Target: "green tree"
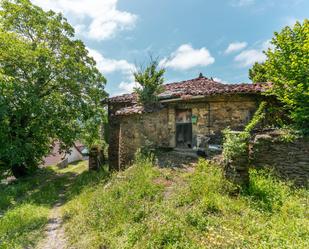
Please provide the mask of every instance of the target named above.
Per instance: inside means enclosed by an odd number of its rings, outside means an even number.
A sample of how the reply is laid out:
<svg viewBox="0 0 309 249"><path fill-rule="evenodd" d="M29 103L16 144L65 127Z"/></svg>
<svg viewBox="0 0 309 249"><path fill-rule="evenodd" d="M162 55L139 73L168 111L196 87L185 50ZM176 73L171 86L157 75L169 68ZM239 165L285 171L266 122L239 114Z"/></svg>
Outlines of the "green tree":
<svg viewBox="0 0 309 249"><path fill-rule="evenodd" d="M89 55L82 41L74 39L74 30L63 16L52 11L46 12L34 5L28 0L0 0L0 7L0 152L0 165L6 169L11 169L16 176L21 176L37 166L44 156L49 153L51 141L59 140L63 149L68 149L79 136L83 130L83 124L94 117L102 109L100 101L107 96L104 90L105 84L105 79L97 69L95 61Z"/></svg>
<svg viewBox="0 0 309 249"><path fill-rule="evenodd" d="M148 66L147 66L145 70L141 67L138 71L134 73L135 81L141 86L134 89L135 93L137 93L139 102L144 105L149 105L154 104L157 102L158 98L158 94L159 94L163 91L163 87L162 86L164 82L164 78L163 78L165 71L165 69L159 67L158 61L151 58L150 57L150 62Z"/></svg>
<svg viewBox="0 0 309 249"><path fill-rule="evenodd" d="M264 63L259 64L261 63L256 62L250 70L249 68L249 79L254 83L265 82L269 81L268 80L266 76L266 71Z"/></svg>
<svg viewBox="0 0 309 249"><path fill-rule="evenodd" d="M254 65L250 72L253 82L257 79L266 79L274 84L268 93L276 96L283 104L294 124L299 128L306 132L309 132L309 20L307 19L302 23L298 22L292 27L286 26L280 33L275 32L274 36L271 42L273 48L269 49L265 52L267 59L264 64Z"/></svg>
<svg viewBox="0 0 309 249"><path fill-rule="evenodd" d="M96 115L95 115L90 119L83 123L82 126L83 131L81 133L80 139L89 149L92 147L97 146L102 148L106 146L106 140L105 138L107 130L106 131L107 120L108 122L107 112L104 110L99 110Z"/></svg>

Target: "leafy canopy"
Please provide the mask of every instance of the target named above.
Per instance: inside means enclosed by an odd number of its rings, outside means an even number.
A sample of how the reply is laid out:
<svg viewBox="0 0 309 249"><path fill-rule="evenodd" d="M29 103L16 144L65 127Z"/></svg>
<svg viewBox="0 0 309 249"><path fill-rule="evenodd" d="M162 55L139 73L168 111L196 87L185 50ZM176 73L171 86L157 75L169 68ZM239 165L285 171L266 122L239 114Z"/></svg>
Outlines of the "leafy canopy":
<svg viewBox="0 0 309 249"><path fill-rule="evenodd" d="M141 86L134 89L134 90L138 95L139 102L144 105L156 103L158 99L157 95L161 93L163 91L163 87L162 86L164 82L164 80L163 76L165 72L165 69L161 68L162 69L157 68L159 67L158 61L151 58L149 64L144 71L141 67L137 72L134 73L135 81Z"/></svg>
<svg viewBox="0 0 309 249"><path fill-rule="evenodd" d="M285 105L285 107L289 112L291 118L296 126L301 129L308 132L309 130L309 20L307 19L302 23L297 22L293 27L286 26L280 33L276 32L271 42L274 47L265 52L267 59L264 64L255 64L250 71L250 78L255 82L260 80L273 82L273 86L268 93L274 95Z"/></svg>
<svg viewBox="0 0 309 249"><path fill-rule="evenodd" d="M259 64L261 63L256 62L250 70L249 68L249 79L253 81L252 82L256 83L263 82L267 82L268 80L266 76L266 71L264 63Z"/></svg>
<svg viewBox="0 0 309 249"><path fill-rule="evenodd" d="M74 38L74 30L63 16L52 11L46 12L34 5L28 0L0 0L0 142L0 165L7 167L19 166L29 168L37 165L42 157L49 153L51 141L57 139L61 141L63 149L72 145L75 139L79 137L83 129L83 123L99 116L103 111L100 104L102 99L106 97L104 89L106 80L97 69L95 61L89 55L83 42Z"/></svg>

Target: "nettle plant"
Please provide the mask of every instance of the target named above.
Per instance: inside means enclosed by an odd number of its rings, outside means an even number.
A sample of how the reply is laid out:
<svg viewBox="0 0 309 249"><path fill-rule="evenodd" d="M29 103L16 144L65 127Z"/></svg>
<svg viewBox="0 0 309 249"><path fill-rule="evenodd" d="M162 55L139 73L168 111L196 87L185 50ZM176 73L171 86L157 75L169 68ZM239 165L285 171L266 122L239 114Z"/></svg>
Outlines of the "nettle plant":
<svg viewBox="0 0 309 249"><path fill-rule="evenodd" d="M225 160L228 160L232 158L235 158L242 155L247 152L248 148L248 144L250 137L250 135L253 130L265 117L265 113L264 111L266 107L267 103L264 101L260 103L260 104L252 119L247 125L244 130L245 131L233 131L229 128L225 129L223 132L224 135L223 154Z"/></svg>

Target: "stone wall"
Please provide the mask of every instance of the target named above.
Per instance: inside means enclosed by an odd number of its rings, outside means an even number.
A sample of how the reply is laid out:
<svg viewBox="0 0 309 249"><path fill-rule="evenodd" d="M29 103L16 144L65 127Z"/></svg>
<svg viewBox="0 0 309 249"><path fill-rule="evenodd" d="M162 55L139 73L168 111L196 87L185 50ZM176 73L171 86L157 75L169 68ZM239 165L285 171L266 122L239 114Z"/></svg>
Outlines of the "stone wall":
<svg viewBox="0 0 309 249"><path fill-rule="evenodd" d="M116 116L115 115L116 111L120 109L121 108L126 106L126 104L120 103L121 104L114 103L108 105L108 115L109 119L108 124L109 142L108 153L108 157L109 165L110 169L115 170L119 170L119 143L120 123L120 118Z"/></svg>
<svg viewBox="0 0 309 249"><path fill-rule="evenodd" d="M173 103L169 104L169 109L192 109L192 115L197 116L197 123L192 125L193 135L193 145L196 145L196 135L205 135L211 137L210 143L215 143L220 144L222 141L222 136L221 131L228 127L234 130L242 130L251 119L257 108L259 101L256 97L250 96L241 96L233 95L231 96L215 96L206 98L206 99L193 102L188 101L179 103ZM175 112L174 117L170 117L170 120L175 120Z"/></svg>
<svg viewBox="0 0 309 249"><path fill-rule="evenodd" d="M95 171L100 169L106 161L104 154L104 151L99 147L95 146L91 148L89 152L89 157L88 164L89 170L95 170Z"/></svg>
<svg viewBox="0 0 309 249"><path fill-rule="evenodd" d="M248 172L250 167L259 169L266 168L272 169L279 178L292 181L296 186L309 186L309 138L299 138L289 142L284 140L279 132L269 132L267 133L254 135L252 140L248 144L247 149L244 153L236 155L237 157L224 160L224 164L225 176L234 183L241 185L247 184L249 180Z"/></svg>
<svg viewBox="0 0 309 249"><path fill-rule="evenodd" d="M250 145L250 160L252 165L257 168L273 168L280 178L291 180L294 181L296 185L308 185L309 177L309 138L305 139L297 139L292 142L287 142L282 139L278 134L272 133L266 134L260 134L255 136L254 141Z"/></svg>
<svg viewBox="0 0 309 249"><path fill-rule="evenodd" d="M203 135L211 137L211 143L221 143L221 131L228 126L236 130L243 129L254 113L257 107L259 100L254 96L246 95L244 96L236 95L230 96L215 96L197 100L184 100L177 102L164 103L166 108L158 112L143 114L135 114L117 117L113 115L120 108L124 105L118 105L110 106L109 111L109 133L110 137L109 142L109 159L110 167L116 170L120 169L133 160L135 153L137 149L150 143L157 147L161 147L176 148L176 132L175 115L177 109L192 109L192 115L197 116L197 122L192 124L193 146L196 146L196 139L197 135Z"/></svg>
<svg viewBox="0 0 309 249"><path fill-rule="evenodd" d="M244 132L234 131L230 131L227 135L226 139L226 143L224 145L227 151L226 155L223 151L224 156L222 161L224 169L224 174L227 179L231 181L240 186L246 186L249 182L249 145L248 147L249 138ZM238 143L238 145L242 144L245 146L242 148L237 146L238 149L233 152L229 150L236 147L234 143Z"/></svg>
<svg viewBox="0 0 309 249"><path fill-rule="evenodd" d="M124 167L134 159L134 156L137 150L138 149L144 146L157 147L169 147L169 143L170 137L168 123L168 109L164 109L157 112L140 115L135 115L125 116L121 118L120 126L119 139L119 164L120 168Z"/></svg>

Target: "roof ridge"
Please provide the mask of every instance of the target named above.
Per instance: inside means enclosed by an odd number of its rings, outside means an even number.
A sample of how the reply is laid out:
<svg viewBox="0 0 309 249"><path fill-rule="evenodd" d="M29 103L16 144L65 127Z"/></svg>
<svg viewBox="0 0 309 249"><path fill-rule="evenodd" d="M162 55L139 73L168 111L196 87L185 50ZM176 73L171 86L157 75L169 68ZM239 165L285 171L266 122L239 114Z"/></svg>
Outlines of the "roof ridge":
<svg viewBox="0 0 309 249"><path fill-rule="evenodd" d="M193 95L191 96L204 95L222 94L249 93L259 93L265 90L267 86L271 84L270 82L250 83L222 83L209 78L202 76L204 77L193 78L195 79L186 80L178 82L174 82L163 85L164 91L160 95L161 97L166 98L179 97L183 95ZM111 102L128 103L136 103L137 99L136 93L131 93L112 97L107 100Z"/></svg>
<svg viewBox="0 0 309 249"><path fill-rule="evenodd" d="M212 78L208 78L204 76L203 77L199 77L187 80L177 82L173 82L165 84L163 85L165 86L177 84L180 84L192 81L209 81L207 82L212 83L223 84L223 83L216 81Z"/></svg>

